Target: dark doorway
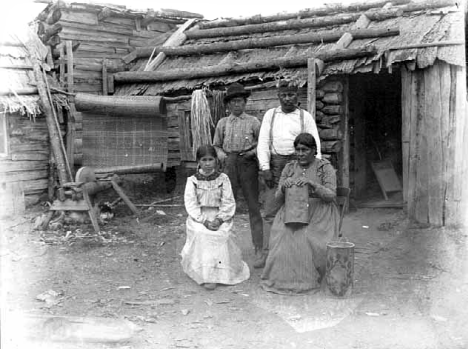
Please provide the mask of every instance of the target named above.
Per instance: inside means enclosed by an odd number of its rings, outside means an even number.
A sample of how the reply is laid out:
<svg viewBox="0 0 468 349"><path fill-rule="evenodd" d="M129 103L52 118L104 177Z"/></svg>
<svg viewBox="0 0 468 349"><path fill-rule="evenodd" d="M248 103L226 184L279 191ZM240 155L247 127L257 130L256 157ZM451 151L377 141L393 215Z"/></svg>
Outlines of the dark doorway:
<svg viewBox="0 0 468 349"><path fill-rule="evenodd" d="M389 205L402 203L402 192L388 193L388 200L385 199L375 173L371 165L385 161L393 166L398 180L402 184L401 113L401 79L399 71L395 71L391 74L387 73L372 74L374 73L351 75L349 81L350 151L350 183L355 200L359 203L364 203L378 202Z"/></svg>

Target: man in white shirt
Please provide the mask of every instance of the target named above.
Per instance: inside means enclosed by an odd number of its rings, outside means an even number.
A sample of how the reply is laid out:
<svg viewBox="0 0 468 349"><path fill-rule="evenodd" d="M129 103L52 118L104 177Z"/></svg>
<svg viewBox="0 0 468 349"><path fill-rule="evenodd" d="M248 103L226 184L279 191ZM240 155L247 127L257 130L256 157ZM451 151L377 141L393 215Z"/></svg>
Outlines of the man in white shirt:
<svg viewBox="0 0 468 349"><path fill-rule="evenodd" d="M264 116L260 130L257 149L257 154L262 177L267 187L265 195L264 212L263 239L263 258L254 263L254 268L260 268L264 267L269 248L269 239L271 227L276 214L281 206L281 202L276 201L275 194L281 173L286 163L293 159L295 149L293 143L295 138L301 133L306 132L312 134L317 144L317 157L321 158L320 145L320 140L317 127L315 121L309 112L298 108L298 85L296 81L292 80L280 80L277 85L278 89L278 98L280 102L280 107L274 108L267 111Z"/></svg>

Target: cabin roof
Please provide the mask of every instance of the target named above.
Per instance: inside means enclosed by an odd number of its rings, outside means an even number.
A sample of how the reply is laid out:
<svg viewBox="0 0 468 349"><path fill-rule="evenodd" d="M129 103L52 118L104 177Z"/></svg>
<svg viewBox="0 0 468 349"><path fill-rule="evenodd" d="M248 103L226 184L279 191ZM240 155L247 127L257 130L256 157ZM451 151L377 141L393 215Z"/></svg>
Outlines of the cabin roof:
<svg viewBox="0 0 468 349"><path fill-rule="evenodd" d="M3 83L0 92L0 105L3 111L11 113L17 113L33 116L41 113L39 98L32 66L31 56L26 46L32 47L36 56L41 60L45 57L47 50L37 36L28 27L23 27L8 31L3 31L0 35L0 75L0 79Z"/></svg>
<svg viewBox="0 0 468 349"><path fill-rule="evenodd" d="M330 19L347 16L353 20L345 23L278 31L267 31L249 34L189 39L182 46L215 44L222 42L234 42L239 40L303 34L308 33L324 34L336 32L346 32L353 29L356 19L370 11L393 12L388 18L372 20L367 29L386 29L399 28L399 36L377 37L366 39L356 39L351 42L349 49L373 45L377 50L376 54L367 58L352 59L327 63L322 73L321 78L334 74L352 74L368 72L377 72L383 69L391 69L392 64L403 62L413 63L418 68L424 68L433 64L437 59L453 65L465 66L465 45L453 45L436 47L406 48L413 45L441 42L464 42L464 12L451 0L425 1L394 0L392 6L384 5L383 1L346 6L340 5L330 5L326 8L308 9L297 13L266 17L255 16L245 19L202 22L197 26L188 30L187 33L211 26L221 29L234 24L238 27L247 26L253 23L284 23L307 17L311 18ZM226 62L243 63L261 60L265 61L282 57L310 56L336 48L334 43L288 45L204 54L196 54L185 56L168 56L156 70L162 72L177 69L190 69L196 71L202 67L215 66ZM260 71L249 73L159 82L148 84L135 83L117 86L116 94L143 95L157 95L185 90L191 90L205 86L225 85L233 82L264 81L273 80L280 76L295 76L304 86L307 81L307 67L298 68L284 68L273 71ZM131 70L142 70L148 62L148 58L139 58Z"/></svg>
<svg viewBox="0 0 468 349"><path fill-rule="evenodd" d="M56 1L48 1L48 4L38 16L37 15L38 20L45 20L54 10L58 9L79 12L100 13L104 10L109 11L109 15L135 19L142 19L149 16L159 19L164 19L169 20L175 23L183 23L188 18L196 18L203 19L203 15L186 11L182 11L171 9L162 9L158 10L148 9L136 9L128 8L124 5L120 5L105 3L68 2L60 0Z"/></svg>

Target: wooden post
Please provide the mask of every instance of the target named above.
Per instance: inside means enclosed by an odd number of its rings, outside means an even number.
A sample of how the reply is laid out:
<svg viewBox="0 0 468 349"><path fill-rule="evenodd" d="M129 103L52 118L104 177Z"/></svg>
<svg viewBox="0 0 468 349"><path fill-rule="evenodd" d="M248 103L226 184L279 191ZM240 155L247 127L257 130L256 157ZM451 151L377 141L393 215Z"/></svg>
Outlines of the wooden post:
<svg viewBox="0 0 468 349"><path fill-rule="evenodd" d="M60 55L59 60L59 65L60 75L59 80L60 84L62 87L65 86L65 61L66 59L65 54L65 50L63 45L60 45L59 50Z"/></svg>
<svg viewBox="0 0 468 349"><path fill-rule="evenodd" d="M73 83L74 83L73 72L73 56L72 41L67 40L66 43L66 47L67 67L67 90L70 94L74 92L74 88Z"/></svg>
<svg viewBox="0 0 468 349"><path fill-rule="evenodd" d="M107 64L107 60L105 57L102 62L102 86L103 90L102 91L104 96L108 95L108 83Z"/></svg>
<svg viewBox="0 0 468 349"><path fill-rule="evenodd" d="M307 95L307 109L312 116L315 121L316 117L316 75L315 62L315 58L310 58L307 60L308 72Z"/></svg>
<svg viewBox="0 0 468 349"><path fill-rule="evenodd" d="M64 154L62 152L60 141L61 136L56 126L51 104L50 104L44 80L41 72L41 68L39 62L33 49L27 48L29 49L34 73L40 98L43 106L50 138L51 146L57 166L60 185L70 181L68 177Z"/></svg>
<svg viewBox="0 0 468 349"><path fill-rule="evenodd" d="M342 166L341 171L341 186L344 187L349 188L350 183L349 178L350 151L349 132L349 93L349 79L350 78L346 77L343 83L343 89L342 93L343 99L342 105L343 107L343 111L342 120L340 124L341 126L342 135L341 162Z"/></svg>
<svg viewBox="0 0 468 349"><path fill-rule="evenodd" d="M193 18L186 21L162 46L179 46L185 42L187 38L183 32L189 28L197 19ZM144 69L146 71L156 70L159 65L165 60L166 54L162 52L159 52L155 59L149 62Z"/></svg>

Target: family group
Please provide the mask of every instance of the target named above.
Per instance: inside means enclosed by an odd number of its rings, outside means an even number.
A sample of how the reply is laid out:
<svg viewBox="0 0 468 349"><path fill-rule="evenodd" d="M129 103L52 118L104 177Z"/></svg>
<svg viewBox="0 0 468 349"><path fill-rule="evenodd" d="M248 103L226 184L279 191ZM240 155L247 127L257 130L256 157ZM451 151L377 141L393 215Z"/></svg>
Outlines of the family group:
<svg viewBox="0 0 468 349"><path fill-rule="evenodd" d="M233 286L250 278L250 270L233 238L233 220L238 192L242 192L248 207L251 235L255 253L254 268L263 268L260 285L267 291L278 293L303 293L319 288L324 277L326 260L326 244L338 236L339 214L336 202L336 171L328 160L322 158L318 130L312 115L298 106L298 83L293 80L279 80L277 84L277 94L280 105L267 111L261 123L256 117L244 113L250 93L240 83L234 83L228 86L224 101L231 115L221 119L217 124L212 145L203 145L197 149L196 158L198 165L197 172L187 179L184 196L185 207L188 214L186 225L186 242L181 253L183 270L193 280L210 291L220 284ZM262 217L259 201L259 173L261 181L266 185Z"/></svg>

